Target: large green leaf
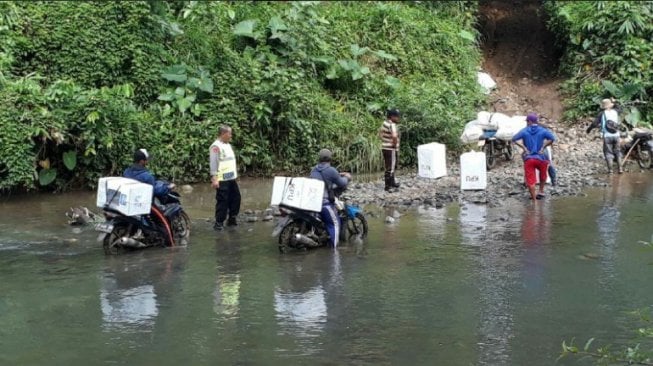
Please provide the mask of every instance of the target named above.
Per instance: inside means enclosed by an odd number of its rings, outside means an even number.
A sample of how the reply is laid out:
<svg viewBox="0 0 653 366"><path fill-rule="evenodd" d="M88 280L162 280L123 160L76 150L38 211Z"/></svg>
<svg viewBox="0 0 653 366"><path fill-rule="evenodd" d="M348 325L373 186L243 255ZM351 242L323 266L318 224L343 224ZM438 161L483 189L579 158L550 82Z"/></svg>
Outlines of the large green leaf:
<svg viewBox="0 0 653 366"><path fill-rule="evenodd" d="M165 93L158 96L158 100L165 101L172 101L176 99L174 93Z"/></svg>
<svg viewBox="0 0 653 366"><path fill-rule="evenodd" d="M351 44L350 46L350 50L352 54L353 57L357 57L362 55L368 51L370 49L367 47L362 47L362 48L357 44Z"/></svg>
<svg viewBox="0 0 653 366"><path fill-rule="evenodd" d="M275 34L279 31L288 29L286 25L280 17L276 16L275 16L270 19L268 26L273 35L274 34Z"/></svg>
<svg viewBox="0 0 653 366"><path fill-rule="evenodd" d="M187 80L186 69L186 65L173 65L163 70L161 76L165 79L170 81L183 82Z"/></svg>
<svg viewBox="0 0 653 366"><path fill-rule="evenodd" d="M641 120L641 114L638 108L633 106L629 107L629 112L626 116L626 122L627 122L633 126L637 126Z"/></svg>
<svg viewBox="0 0 653 366"><path fill-rule="evenodd" d="M386 52L383 50L378 50L374 52L375 55L381 58L386 59L392 61L396 61L397 59L397 57L391 54Z"/></svg>
<svg viewBox="0 0 653 366"><path fill-rule="evenodd" d="M199 78L191 77L187 80L186 86L193 89L198 89L201 83Z"/></svg>
<svg viewBox="0 0 653 366"><path fill-rule="evenodd" d="M192 102L189 98L185 97L187 98L182 98L177 100L177 106L180 112L183 113L191 106Z"/></svg>
<svg viewBox="0 0 653 366"><path fill-rule="evenodd" d="M75 151L68 151L63 153L63 162L67 169L72 171L76 166L77 162L77 158L76 153Z"/></svg>
<svg viewBox="0 0 653 366"><path fill-rule="evenodd" d="M473 42L476 40L475 35L470 32L465 30L461 30L458 34L460 37L466 40Z"/></svg>
<svg viewBox="0 0 653 366"><path fill-rule="evenodd" d="M337 74L338 68L336 64L332 64L329 68L327 73L326 78L331 80L339 78L338 77L338 72Z"/></svg>
<svg viewBox="0 0 653 366"><path fill-rule="evenodd" d="M234 28L233 33L238 36L243 36L252 38L256 38L254 31L256 24L256 20L244 20L235 25Z"/></svg>
<svg viewBox="0 0 653 366"><path fill-rule="evenodd" d="M399 79L392 76L387 76L384 81L386 85L390 86L393 89L397 89L400 85L400 81Z"/></svg>
<svg viewBox="0 0 653 366"><path fill-rule="evenodd" d="M608 80L604 80L603 79L602 84L604 87L612 96L617 97L621 97L621 92L620 88L616 87L618 86L612 82Z"/></svg>
<svg viewBox="0 0 653 366"><path fill-rule="evenodd" d="M203 91L207 93L213 93L214 87L213 80L208 76L200 78L199 84L198 88Z"/></svg>
<svg viewBox="0 0 653 366"><path fill-rule="evenodd" d="M56 169L52 168L48 169L43 169L39 171L39 181L40 185L45 186L51 183L56 179L57 173Z"/></svg>

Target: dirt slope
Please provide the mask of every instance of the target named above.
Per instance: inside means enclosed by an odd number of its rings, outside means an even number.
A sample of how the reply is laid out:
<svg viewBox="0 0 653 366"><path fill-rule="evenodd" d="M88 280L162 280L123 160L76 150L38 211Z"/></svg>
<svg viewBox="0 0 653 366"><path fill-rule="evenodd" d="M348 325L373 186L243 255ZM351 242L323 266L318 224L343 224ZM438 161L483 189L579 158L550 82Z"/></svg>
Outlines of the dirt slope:
<svg viewBox="0 0 653 366"><path fill-rule="evenodd" d="M479 27L483 37L484 64L483 69L491 75L498 84L498 88L490 97L492 111L500 112L510 115L524 115L529 112L537 112L554 125L561 118L563 109L557 89L560 80L555 76L559 59L554 46L554 37L546 28L544 15L538 0L491 1L481 0L480 5L481 20Z"/></svg>

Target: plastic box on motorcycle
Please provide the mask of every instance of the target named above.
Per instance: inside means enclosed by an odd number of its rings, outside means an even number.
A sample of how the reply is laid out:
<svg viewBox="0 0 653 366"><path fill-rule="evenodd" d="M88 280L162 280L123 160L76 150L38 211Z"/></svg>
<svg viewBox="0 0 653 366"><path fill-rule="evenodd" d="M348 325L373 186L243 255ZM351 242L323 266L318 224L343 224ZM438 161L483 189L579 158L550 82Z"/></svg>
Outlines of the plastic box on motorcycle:
<svg viewBox="0 0 653 366"><path fill-rule="evenodd" d="M324 193L324 182L316 179L299 177L274 177L273 187L271 201L271 206L283 205L309 211L320 212L322 207L322 201Z"/></svg>
<svg viewBox="0 0 653 366"><path fill-rule="evenodd" d="M152 204L153 190L152 186L132 179L120 177L103 177L99 179L98 185L96 205L101 208L108 207L128 216L132 216L149 214Z"/></svg>
<svg viewBox="0 0 653 366"><path fill-rule="evenodd" d="M418 166L418 176L426 178L438 178L447 175L446 164L446 148L444 144L436 143L431 143L427 144L417 146Z"/></svg>

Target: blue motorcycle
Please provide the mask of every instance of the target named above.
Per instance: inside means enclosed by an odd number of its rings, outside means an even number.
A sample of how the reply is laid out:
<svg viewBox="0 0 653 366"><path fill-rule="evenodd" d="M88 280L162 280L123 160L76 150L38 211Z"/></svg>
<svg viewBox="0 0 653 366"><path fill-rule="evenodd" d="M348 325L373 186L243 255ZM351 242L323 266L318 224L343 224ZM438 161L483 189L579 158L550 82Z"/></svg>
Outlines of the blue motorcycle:
<svg viewBox="0 0 653 366"><path fill-rule="evenodd" d="M284 253L291 249L300 249L304 250L328 245L329 238L329 234L325 226L318 213L303 210L283 205L279 207L282 216L272 234L273 238L278 236L278 245L280 253ZM344 241L356 237L363 239L367 236L368 230L368 224L361 208L355 205L350 205L343 202L336 198L335 206L336 205L341 222L340 239Z"/></svg>

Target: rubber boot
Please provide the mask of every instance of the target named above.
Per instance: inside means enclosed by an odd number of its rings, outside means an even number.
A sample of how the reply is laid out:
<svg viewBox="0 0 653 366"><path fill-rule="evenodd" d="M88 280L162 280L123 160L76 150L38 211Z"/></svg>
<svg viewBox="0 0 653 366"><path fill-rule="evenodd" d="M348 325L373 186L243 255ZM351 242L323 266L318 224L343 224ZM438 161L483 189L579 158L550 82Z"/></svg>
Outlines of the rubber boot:
<svg viewBox="0 0 653 366"><path fill-rule="evenodd" d="M400 184L396 182L395 178L395 174L393 172L391 175L391 187L395 188L399 188L400 186Z"/></svg>
<svg viewBox="0 0 653 366"><path fill-rule="evenodd" d="M389 172L385 172L385 177L384 175L385 181L385 191L390 192L391 192L393 187L392 182L393 184L392 178L392 174Z"/></svg>
<svg viewBox="0 0 653 366"><path fill-rule="evenodd" d="M623 173L622 160L618 157L617 156L617 161L618 173L621 174Z"/></svg>

